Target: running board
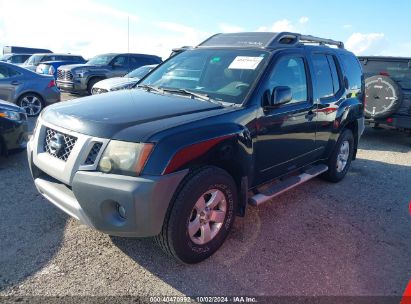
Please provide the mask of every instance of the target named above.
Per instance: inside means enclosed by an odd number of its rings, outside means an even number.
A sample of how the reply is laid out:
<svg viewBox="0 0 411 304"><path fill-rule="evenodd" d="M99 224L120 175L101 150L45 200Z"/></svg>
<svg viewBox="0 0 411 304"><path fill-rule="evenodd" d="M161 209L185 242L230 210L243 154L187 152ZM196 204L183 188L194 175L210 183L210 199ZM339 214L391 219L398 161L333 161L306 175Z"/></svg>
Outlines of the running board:
<svg viewBox="0 0 411 304"><path fill-rule="evenodd" d="M320 164L310 168L303 173L297 176L293 176L286 179L274 185L266 190L262 193L259 193L253 196L249 200L249 204L254 206L258 206L287 191L327 171L329 167L324 164Z"/></svg>

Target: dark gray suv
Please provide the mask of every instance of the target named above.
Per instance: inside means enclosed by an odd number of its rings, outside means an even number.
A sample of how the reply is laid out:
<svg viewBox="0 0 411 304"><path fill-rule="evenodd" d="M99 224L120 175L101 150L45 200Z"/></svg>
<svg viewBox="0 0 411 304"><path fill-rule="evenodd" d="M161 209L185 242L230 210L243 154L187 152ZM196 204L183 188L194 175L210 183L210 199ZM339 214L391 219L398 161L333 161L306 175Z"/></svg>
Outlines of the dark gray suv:
<svg viewBox="0 0 411 304"><path fill-rule="evenodd" d="M120 77L141 66L161 63L162 59L158 56L142 54L110 54L98 55L90 60L85 64L77 64L62 66L58 69L57 76L57 85L61 90L73 93L86 93L91 94L92 88L96 83L104 79L115 77Z"/></svg>

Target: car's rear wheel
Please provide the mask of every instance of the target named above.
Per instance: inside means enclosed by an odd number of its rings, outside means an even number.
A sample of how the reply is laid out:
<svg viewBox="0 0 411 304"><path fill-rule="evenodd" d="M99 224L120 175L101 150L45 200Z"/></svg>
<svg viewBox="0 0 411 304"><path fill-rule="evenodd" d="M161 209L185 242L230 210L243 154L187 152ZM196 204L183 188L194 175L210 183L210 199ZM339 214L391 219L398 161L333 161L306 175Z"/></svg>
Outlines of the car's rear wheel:
<svg viewBox="0 0 411 304"><path fill-rule="evenodd" d="M23 108L26 112L28 116L33 117L39 115L42 110L44 107L44 102L42 98L42 97L37 94L33 93L26 93L20 97L18 101L18 105Z"/></svg>
<svg viewBox="0 0 411 304"><path fill-rule="evenodd" d="M338 182L344 178L348 171L350 167L352 160L354 152L354 139L352 131L349 129L345 129L339 138L332 154L327 163L329 170L320 176L325 179L332 182Z"/></svg>
<svg viewBox="0 0 411 304"><path fill-rule="evenodd" d="M225 171L219 168L213 167L206 167L189 175L177 191L174 201L167 213L161 234L156 237L156 241L165 252L182 262L191 264L200 262L209 257L222 245L230 230L234 221L237 198L236 186L231 176Z"/></svg>

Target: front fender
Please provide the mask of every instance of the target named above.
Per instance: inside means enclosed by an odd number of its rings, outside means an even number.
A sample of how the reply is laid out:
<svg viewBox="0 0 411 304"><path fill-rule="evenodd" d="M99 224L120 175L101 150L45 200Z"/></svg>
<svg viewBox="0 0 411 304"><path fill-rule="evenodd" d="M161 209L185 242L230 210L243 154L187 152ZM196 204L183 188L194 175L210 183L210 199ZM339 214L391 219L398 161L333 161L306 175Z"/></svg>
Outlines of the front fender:
<svg viewBox="0 0 411 304"><path fill-rule="evenodd" d="M191 129L171 135L158 143L150 156L149 160L144 169L144 174L153 175L169 174L183 169L196 167L204 165L215 165L223 168L230 172L235 178L238 176L249 176L252 171L252 163L253 147L250 133L246 127L232 123L225 123L199 128Z"/></svg>

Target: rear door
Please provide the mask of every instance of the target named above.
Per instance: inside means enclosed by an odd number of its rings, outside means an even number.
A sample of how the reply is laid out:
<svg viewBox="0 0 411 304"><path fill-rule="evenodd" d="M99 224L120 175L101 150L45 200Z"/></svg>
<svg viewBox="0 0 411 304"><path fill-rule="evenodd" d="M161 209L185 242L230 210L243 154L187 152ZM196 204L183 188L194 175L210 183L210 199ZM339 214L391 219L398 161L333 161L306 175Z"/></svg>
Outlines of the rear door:
<svg viewBox="0 0 411 304"><path fill-rule="evenodd" d="M337 57L331 52L313 52L310 57L311 71L313 80L314 88L313 92L314 96L314 101L317 105L315 120L317 128L316 137L316 146L320 155L322 154L330 138L336 116L339 103L345 98L344 93L344 87L342 74L342 70Z"/></svg>
<svg viewBox="0 0 411 304"><path fill-rule="evenodd" d="M21 75L16 71L5 65L0 64L0 99L8 101L13 102L14 100L15 93L19 86L23 85L22 81L21 80Z"/></svg>

